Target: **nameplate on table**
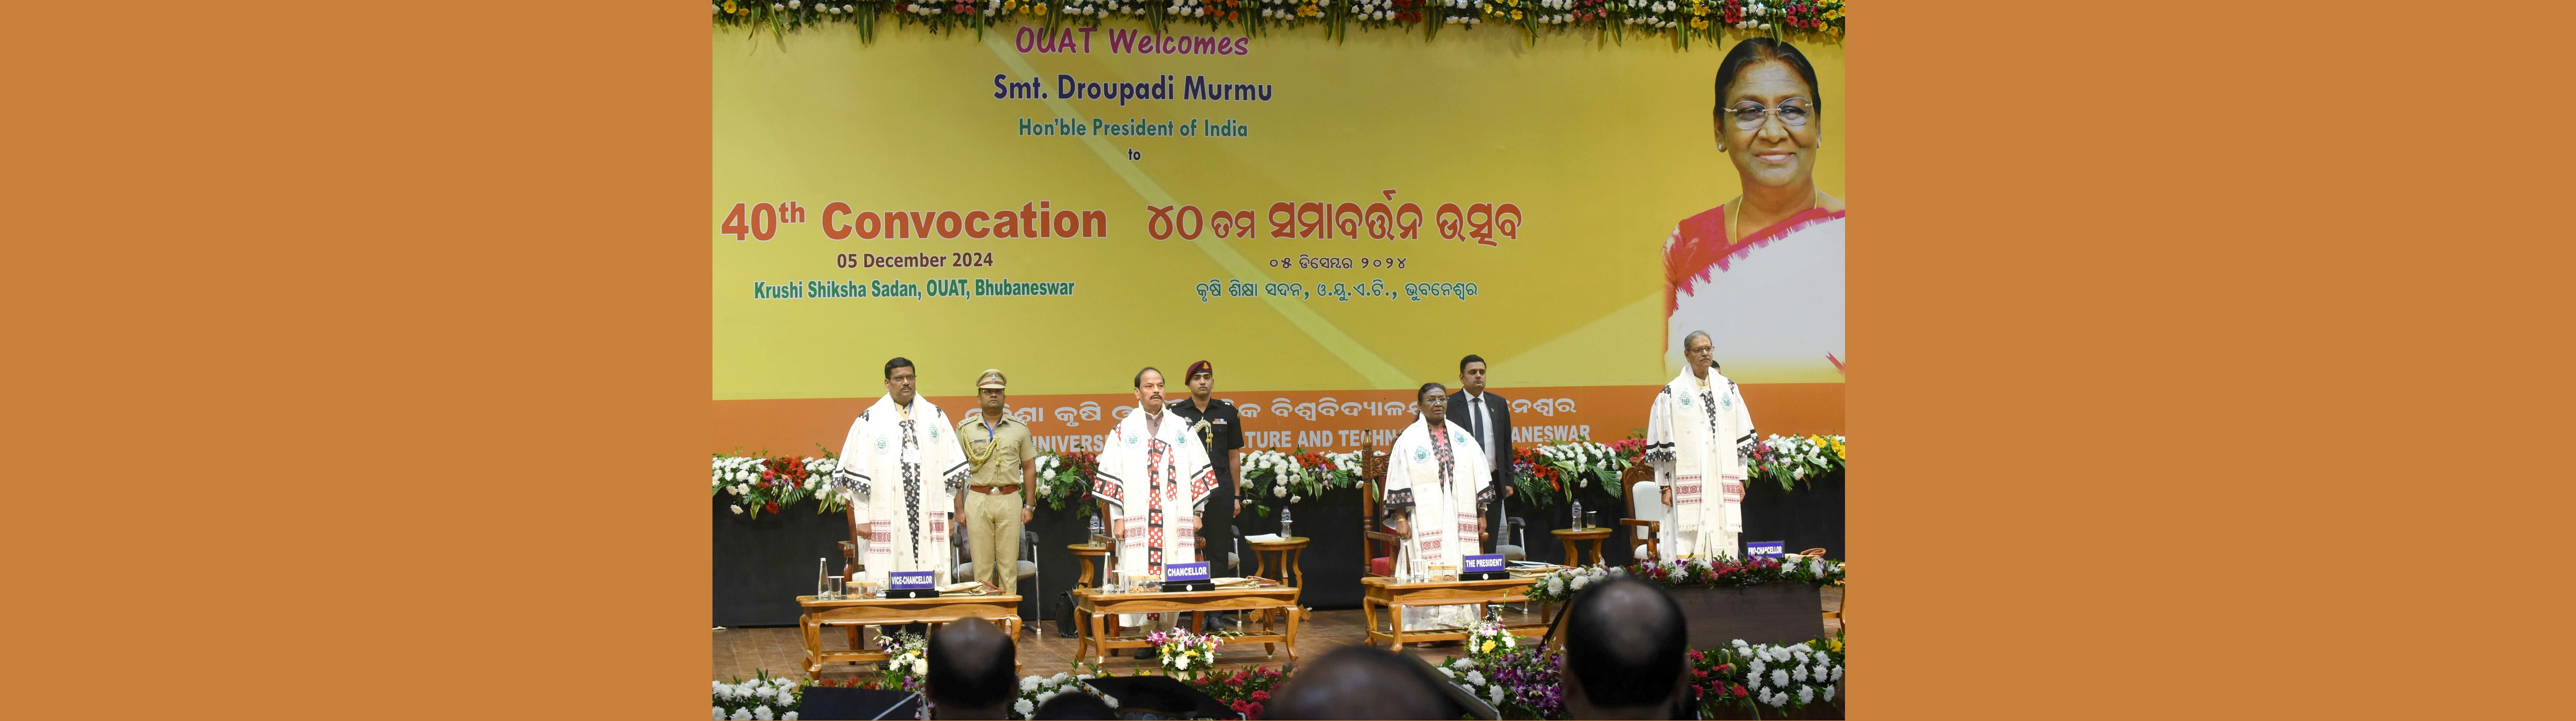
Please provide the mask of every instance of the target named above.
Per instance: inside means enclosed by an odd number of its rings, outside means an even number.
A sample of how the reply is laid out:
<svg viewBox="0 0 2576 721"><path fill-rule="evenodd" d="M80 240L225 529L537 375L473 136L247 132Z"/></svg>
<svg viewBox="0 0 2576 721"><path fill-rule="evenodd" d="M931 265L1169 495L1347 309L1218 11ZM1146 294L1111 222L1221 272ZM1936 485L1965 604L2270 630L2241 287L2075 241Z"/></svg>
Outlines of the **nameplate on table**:
<svg viewBox="0 0 2576 721"><path fill-rule="evenodd" d="M918 571L916 572L894 572L890 574L890 588L897 590L932 589L934 571Z"/></svg>
<svg viewBox="0 0 2576 721"><path fill-rule="evenodd" d="M1500 554L1473 554L1462 557L1461 580L1495 580L1508 578L1504 556Z"/></svg>
<svg viewBox="0 0 2576 721"><path fill-rule="evenodd" d="M1166 572L1164 578L1166 582L1205 581L1210 579L1208 562L1181 563L1167 564L1165 568Z"/></svg>
<svg viewBox="0 0 2576 721"><path fill-rule="evenodd" d="M1785 541L1747 541L1747 557L1766 557L1775 558L1785 555Z"/></svg>

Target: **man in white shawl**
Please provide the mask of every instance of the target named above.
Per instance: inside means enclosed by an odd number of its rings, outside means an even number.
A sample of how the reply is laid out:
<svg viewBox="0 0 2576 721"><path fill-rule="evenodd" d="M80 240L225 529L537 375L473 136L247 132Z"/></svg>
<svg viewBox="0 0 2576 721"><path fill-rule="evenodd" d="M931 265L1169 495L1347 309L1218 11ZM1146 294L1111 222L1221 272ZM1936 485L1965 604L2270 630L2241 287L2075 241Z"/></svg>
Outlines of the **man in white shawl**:
<svg viewBox="0 0 2576 721"><path fill-rule="evenodd" d="M1682 343L1689 369L1662 388L1650 408L1647 455L1664 490L1663 500L1669 508L1664 553L1671 557L1707 556L1732 558L1742 555L1738 541L1743 525L1741 506L1748 469L1745 457L1755 442L1755 429L1736 384L1715 370L1712 341L1707 333L1693 330Z"/></svg>
<svg viewBox="0 0 2576 721"><path fill-rule="evenodd" d="M866 580L887 585L890 571L945 571L953 567L949 538L953 498L971 472L952 430L954 426L939 408L916 395L915 370L909 360L897 357L885 364L886 394L855 419L844 442L834 482L843 490L853 524L864 531L862 561Z"/></svg>
<svg viewBox="0 0 2576 721"><path fill-rule="evenodd" d="M1207 454L1188 421L1168 411L1164 393L1165 381L1157 369L1148 367L1137 373L1134 383L1140 407L1123 418L1103 440L1093 492L1103 505L1113 538L1119 539L1116 566L1126 578L1160 577L1168 565L1198 560L1194 542L1196 518L1218 483ZM1120 626L1140 626L1150 618L1160 629L1170 623L1159 614L1121 614Z"/></svg>
<svg viewBox="0 0 2576 721"><path fill-rule="evenodd" d="M1493 495L1488 456L1464 428L1446 421L1446 388L1435 382L1418 389L1421 418L1403 430L1391 446L1385 485L1386 528L1407 540L1394 568L1397 574L1427 573L1431 564L1462 566L1463 556L1479 553L1483 507L1491 502ZM1465 628L1475 621L1469 605L1407 607L1402 614L1406 630L1442 627Z"/></svg>

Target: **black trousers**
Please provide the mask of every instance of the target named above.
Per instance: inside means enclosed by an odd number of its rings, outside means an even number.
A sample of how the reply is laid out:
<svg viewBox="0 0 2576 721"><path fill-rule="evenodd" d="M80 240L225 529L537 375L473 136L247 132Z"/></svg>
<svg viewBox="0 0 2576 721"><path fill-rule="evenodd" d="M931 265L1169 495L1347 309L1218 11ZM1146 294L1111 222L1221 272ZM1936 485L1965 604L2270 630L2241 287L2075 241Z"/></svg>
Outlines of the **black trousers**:
<svg viewBox="0 0 2576 721"><path fill-rule="evenodd" d="M1212 577L1239 576L1233 564L1228 562L1228 553L1237 552L1233 508L1236 492L1229 483L1220 483L1218 489L1212 491L1200 518L1199 536L1207 543L1202 559L1209 563Z"/></svg>

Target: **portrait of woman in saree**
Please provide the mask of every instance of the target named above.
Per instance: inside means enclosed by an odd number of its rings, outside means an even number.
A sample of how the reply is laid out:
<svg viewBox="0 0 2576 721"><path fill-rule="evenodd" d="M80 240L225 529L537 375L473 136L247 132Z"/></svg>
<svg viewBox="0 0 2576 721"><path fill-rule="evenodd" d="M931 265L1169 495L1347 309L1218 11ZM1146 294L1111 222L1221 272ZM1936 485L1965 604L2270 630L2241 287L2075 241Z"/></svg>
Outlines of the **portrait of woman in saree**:
<svg viewBox="0 0 2576 721"><path fill-rule="evenodd" d="M1841 382L1844 362L1844 202L1814 185L1816 157L1823 144L1826 113L1815 69L1804 55L1788 42L1758 36L1739 43L1722 58L1715 75L1712 120L1716 148L1737 174L1742 192L1719 205L1680 221L1663 246L1667 316L1664 353L1669 369L1682 366L1682 339L1695 330L1709 332L1727 377L1742 382Z"/></svg>

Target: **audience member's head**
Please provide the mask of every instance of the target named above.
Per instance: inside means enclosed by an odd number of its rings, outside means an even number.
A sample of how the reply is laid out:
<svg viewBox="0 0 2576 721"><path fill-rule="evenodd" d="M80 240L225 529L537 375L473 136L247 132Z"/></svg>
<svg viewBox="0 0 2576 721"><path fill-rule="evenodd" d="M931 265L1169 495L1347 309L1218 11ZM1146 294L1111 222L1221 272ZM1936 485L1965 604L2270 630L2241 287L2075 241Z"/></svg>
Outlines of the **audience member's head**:
<svg viewBox="0 0 2576 721"><path fill-rule="evenodd" d="M1009 705L1016 700L1015 648L1010 639L990 621L971 618L940 626L930 634L925 652L928 667L926 695L933 701L937 719L1006 719Z"/></svg>
<svg viewBox="0 0 2576 721"><path fill-rule="evenodd" d="M1063 720L1069 721L1082 720L1109 720L1118 718L1114 711L1102 700L1088 693L1068 692L1057 695L1035 709L1032 718L1040 721Z"/></svg>
<svg viewBox="0 0 2576 721"><path fill-rule="evenodd" d="M1564 667L1561 673L1567 712L1574 719L1670 719L1673 706L1687 687L1687 630L1680 609L1660 588L1624 576L1593 585L1573 599L1566 618Z"/></svg>
<svg viewBox="0 0 2576 721"><path fill-rule="evenodd" d="M1346 646L1332 650L1311 663L1301 664L1297 673L1282 685L1264 716L1269 719L1326 720L1355 719L1455 719L1461 714L1438 686L1441 681L1422 671L1423 665L1409 662L1388 651L1366 646Z"/></svg>

